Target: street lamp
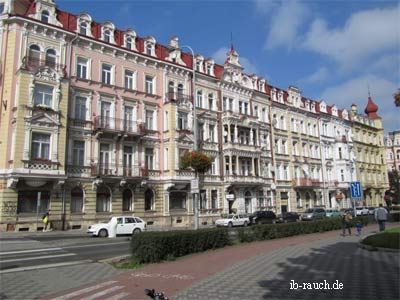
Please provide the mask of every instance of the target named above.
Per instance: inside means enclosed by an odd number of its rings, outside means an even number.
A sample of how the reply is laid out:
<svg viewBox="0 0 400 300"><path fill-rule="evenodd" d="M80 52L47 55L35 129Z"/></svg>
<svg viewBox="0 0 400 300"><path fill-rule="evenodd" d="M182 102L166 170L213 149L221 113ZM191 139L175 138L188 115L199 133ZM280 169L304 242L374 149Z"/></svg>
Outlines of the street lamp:
<svg viewBox="0 0 400 300"><path fill-rule="evenodd" d="M193 151L197 151L198 147L197 146L197 139L198 131L197 133L198 127L197 120L195 94L195 80L196 76L195 61L195 57L193 49L189 46L187 45L183 45L185 46L180 46L180 48L185 48L189 49L192 55L192 75L193 81L192 88L193 110L193 124L194 136L194 140ZM196 191L192 193L194 198L193 200L194 212L194 228L196 231L199 227L199 221L198 200L198 192ZM197 186L196 189L199 189L198 179L198 175L196 170L195 173L195 181L197 182Z"/></svg>

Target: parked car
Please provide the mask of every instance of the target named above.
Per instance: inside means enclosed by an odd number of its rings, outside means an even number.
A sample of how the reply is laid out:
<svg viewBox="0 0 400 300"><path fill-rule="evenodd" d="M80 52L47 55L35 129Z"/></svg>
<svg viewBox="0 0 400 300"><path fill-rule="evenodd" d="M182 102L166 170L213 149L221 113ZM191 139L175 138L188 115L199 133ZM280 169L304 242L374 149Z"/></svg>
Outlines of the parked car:
<svg viewBox="0 0 400 300"><path fill-rule="evenodd" d="M100 223L92 225L88 227L87 233L93 235L91 236L107 237L109 233L111 223L117 223L116 232L117 235L136 234L146 230L146 225L144 221L140 218L131 216L116 216L110 218L109 222L105 223Z"/></svg>
<svg viewBox="0 0 400 300"><path fill-rule="evenodd" d="M376 207L368 207L369 213L369 215L374 215Z"/></svg>
<svg viewBox="0 0 400 300"><path fill-rule="evenodd" d="M321 208L309 208L301 215L301 219L304 220L312 220L321 219L325 217L326 215L325 209Z"/></svg>
<svg viewBox="0 0 400 300"><path fill-rule="evenodd" d="M215 221L215 225L218 227L225 226L229 227L238 226L246 226L251 223L250 222L249 217L239 214L231 214L223 216L222 217L222 218Z"/></svg>
<svg viewBox="0 0 400 300"><path fill-rule="evenodd" d="M361 216L368 215L369 213L369 209L367 207L363 206L357 206L356 209L356 216Z"/></svg>
<svg viewBox="0 0 400 300"><path fill-rule="evenodd" d="M256 211L249 216L250 223L253 224L265 224L267 223L272 224L276 223L277 218L276 217L275 213L272 211Z"/></svg>
<svg viewBox="0 0 400 300"><path fill-rule="evenodd" d="M293 222L300 221L300 215L298 213L294 212L286 212L282 214L279 214L277 217L277 222L282 223Z"/></svg>
<svg viewBox="0 0 400 300"><path fill-rule="evenodd" d="M342 214L341 213L338 209L327 209L326 212L326 217L333 218L338 217Z"/></svg>

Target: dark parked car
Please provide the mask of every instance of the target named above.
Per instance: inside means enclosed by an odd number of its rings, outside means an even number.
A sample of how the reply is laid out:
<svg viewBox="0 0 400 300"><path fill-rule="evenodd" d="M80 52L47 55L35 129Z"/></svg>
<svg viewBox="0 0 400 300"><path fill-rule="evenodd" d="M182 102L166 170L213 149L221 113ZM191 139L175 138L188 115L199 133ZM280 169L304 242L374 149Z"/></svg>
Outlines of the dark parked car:
<svg viewBox="0 0 400 300"><path fill-rule="evenodd" d="M287 212L282 214L281 214L277 216L277 222L284 223L291 222L295 222L300 220L300 215L298 213L294 212Z"/></svg>
<svg viewBox="0 0 400 300"><path fill-rule="evenodd" d="M309 208L302 214L301 219L304 220L312 220L321 219L325 218L326 214L325 209L321 208Z"/></svg>
<svg viewBox="0 0 400 300"><path fill-rule="evenodd" d="M249 216L250 222L252 224L264 224L268 223L273 224L277 221L275 213L272 211L257 211L255 212Z"/></svg>

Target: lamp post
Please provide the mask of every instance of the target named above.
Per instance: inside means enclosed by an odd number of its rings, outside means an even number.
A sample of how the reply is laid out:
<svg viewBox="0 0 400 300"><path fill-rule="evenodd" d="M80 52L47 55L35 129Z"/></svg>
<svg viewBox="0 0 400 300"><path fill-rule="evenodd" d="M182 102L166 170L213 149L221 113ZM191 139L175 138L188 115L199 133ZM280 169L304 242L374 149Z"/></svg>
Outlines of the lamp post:
<svg viewBox="0 0 400 300"><path fill-rule="evenodd" d="M197 144L198 134L197 130L198 125L197 122L195 94L195 77L196 79L195 71L196 73L195 66L195 57L193 49L189 46L185 45L184 46L180 46L180 48L185 48L189 49L192 55L192 75L193 81L192 88L193 110L193 123L194 137L194 141L193 150L196 151L198 150ZM198 200L198 192L193 192L194 220L194 228L196 231L199 227L199 221ZM197 181L197 187L195 188L199 189L198 179L198 175L196 170L195 173L195 181Z"/></svg>

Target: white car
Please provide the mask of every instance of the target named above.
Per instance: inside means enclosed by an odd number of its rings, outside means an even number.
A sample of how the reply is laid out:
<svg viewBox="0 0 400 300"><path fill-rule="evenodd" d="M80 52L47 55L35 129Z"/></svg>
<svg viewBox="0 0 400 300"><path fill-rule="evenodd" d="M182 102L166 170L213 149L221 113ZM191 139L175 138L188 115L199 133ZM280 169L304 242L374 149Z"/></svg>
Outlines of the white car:
<svg viewBox="0 0 400 300"><path fill-rule="evenodd" d="M237 226L246 226L251 223L250 222L249 217L243 215L229 214L222 218L215 221L215 223L217 227L224 226L230 227Z"/></svg>
<svg viewBox="0 0 400 300"><path fill-rule="evenodd" d="M146 226L145 222L141 219L137 217L129 216L115 216L110 219L108 223L100 223L92 225L88 227L87 233L93 236L107 237L109 233L111 223L117 224L116 231L116 235L131 234L136 234L141 232L145 230Z"/></svg>
<svg viewBox="0 0 400 300"><path fill-rule="evenodd" d="M369 209L367 207L363 206L357 206L356 209L356 216L361 216L368 215L369 213Z"/></svg>

